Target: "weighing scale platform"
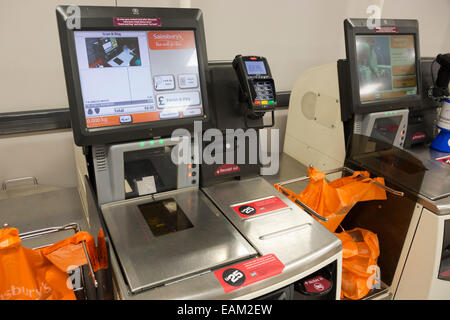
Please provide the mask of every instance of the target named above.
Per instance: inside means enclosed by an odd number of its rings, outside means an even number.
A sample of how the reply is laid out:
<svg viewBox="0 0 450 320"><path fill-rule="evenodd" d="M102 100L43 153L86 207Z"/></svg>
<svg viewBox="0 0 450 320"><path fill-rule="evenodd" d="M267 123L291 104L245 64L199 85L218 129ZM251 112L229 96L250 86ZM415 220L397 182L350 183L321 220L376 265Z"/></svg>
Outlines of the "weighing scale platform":
<svg viewBox="0 0 450 320"><path fill-rule="evenodd" d="M261 177L226 182L200 190L195 188L168 192L161 194L116 202L101 207L111 240L115 248L111 253L111 263L114 270L118 298L123 299L249 299L256 298L284 287L338 260L339 269L342 250L342 245L338 238L287 198ZM213 271L245 261L266 255L275 255L285 267L282 273L231 292L225 292ZM186 217L179 217L179 226L185 229L175 232L176 227L168 228L174 231L161 235L155 229L157 223L154 214L146 213L145 208L150 203L166 212L176 210L171 199L175 200L179 209L184 213ZM243 204L276 198L281 206L247 218L241 218L235 209Z"/></svg>
<svg viewBox="0 0 450 320"><path fill-rule="evenodd" d="M148 289L163 285L225 265L254 256L258 253L232 226L214 206L204 194L196 188L190 188L117 202L102 206L102 212L125 277L133 294Z"/></svg>
<svg viewBox="0 0 450 320"><path fill-rule="evenodd" d="M323 226L277 190L261 176L245 180L225 182L204 188L204 192L209 196L224 214L234 225L262 255L269 254L274 254L286 265L308 265L310 261L317 259L323 254L336 254L341 248L340 240ZM234 208L244 205L274 198L280 199L286 206L282 208L277 208L273 211L244 218L237 214Z"/></svg>

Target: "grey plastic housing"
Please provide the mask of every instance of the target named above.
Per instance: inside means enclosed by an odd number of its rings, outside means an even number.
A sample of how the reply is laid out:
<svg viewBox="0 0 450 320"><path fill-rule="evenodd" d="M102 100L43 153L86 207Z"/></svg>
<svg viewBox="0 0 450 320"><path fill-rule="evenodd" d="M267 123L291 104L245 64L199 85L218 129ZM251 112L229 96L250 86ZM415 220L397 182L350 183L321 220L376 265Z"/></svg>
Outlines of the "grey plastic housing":
<svg viewBox="0 0 450 320"><path fill-rule="evenodd" d="M378 112L362 115L355 115L354 133L363 135L367 136L371 136L372 131L376 120L382 118L389 118L395 116L400 116L402 117L397 131L394 139L392 145L399 148L403 148L405 142L408 124L409 109L403 109L386 112Z"/></svg>
<svg viewBox="0 0 450 320"><path fill-rule="evenodd" d="M177 150L176 155L183 144L183 139L169 138L167 139L150 140L110 145L96 145L92 146L95 178L97 191L98 201L100 205L121 200L125 200L125 181L124 158L124 153L132 151L142 151L153 148L172 147ZM177 185L176 189L191 187L198 187L199 183L199 165L195 163L191 157L189 162L177 164ZM195 150L198 150L198 146L195 140L191 140L191 153L194 154Z"/></svg>

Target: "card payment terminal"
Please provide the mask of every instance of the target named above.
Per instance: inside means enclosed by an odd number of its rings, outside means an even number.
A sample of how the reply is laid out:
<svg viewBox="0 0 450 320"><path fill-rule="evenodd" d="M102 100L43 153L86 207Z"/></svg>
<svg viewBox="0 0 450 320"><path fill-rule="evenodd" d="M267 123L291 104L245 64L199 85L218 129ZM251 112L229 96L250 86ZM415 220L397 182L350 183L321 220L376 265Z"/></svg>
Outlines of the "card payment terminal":
<svg viewBox="0 0 450 320"><path fill-rule="evenodd" d="M276 93L274 81L272 77L268 63L266 58L259 56L247 56L237 55L233 62L233 66L237 74L241 87L244 98L248 103L250 115L263 112L260 116L269 111L273 111L276 106Z"/></svg>

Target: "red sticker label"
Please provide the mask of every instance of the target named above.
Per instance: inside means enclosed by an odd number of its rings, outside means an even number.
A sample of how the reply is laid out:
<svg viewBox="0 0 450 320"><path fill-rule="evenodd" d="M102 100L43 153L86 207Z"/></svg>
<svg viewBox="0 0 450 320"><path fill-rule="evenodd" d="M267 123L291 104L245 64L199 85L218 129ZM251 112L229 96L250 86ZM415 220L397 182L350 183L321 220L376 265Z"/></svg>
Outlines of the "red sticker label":
<svg viewBox="0 0 450 320"><path fill-rule="evenodd" d="M267 213L282 209L289 206L279 198L274 196L272 197L252 202L245 203L237 205L232 206L232 209L242 218L246 218L260 214Z"/></svg>
<svg viewBox="0 0 450 320"><path fill-rule="evenodd" d="M378 27L374 28L374 31L378 33L398 33L398 27L379 27L377 28Z"/></svg>
<svg viewBox="0 0 450 320"><path fill-rule="evenodd" d="M159 18L133 18L119 17L115 17L113 18L114 26L125 27L154 27L154 26L158 27L162 26L161 19Z"/></svg>
<svg viewBox="0 0 450 320"><path fill-rule="evenodd" d="M230 292L237 289L274 276L282 273L285 265L273 254L269 254L264 256L241 263L215 271L214 273L226 293Z"/></svg>
<svg viewBox="0 0 450 320"><path fill-rule="evenodd" d="M450 165L450 156L445 156L447 157L437 158L436 160L448 165Z"/></svg>
<svg viewBox="0 0 450 320"><path fill-rule="evenodd" d="M450 277L450 269L447 270L442 272L440 274L441 277Z"/></svg>
<svg viewBox="0 0 450 320"><path fill-rule="evenodd" d="M235 164L225 164L216 169L215 172L215 176L232 173L241 171L240 170L240 167Z"/></svg>
<svg viewBox="0 0 450 320"><path fill-rule="evenodd" d="M305 281L304 282L304 286L306 291L312 293L320 293L325 291L330 288L331 284L331 282L321 276L317 276L312 278Z"/></svg>
<svg viewBox="0 0 450 320"><path fill-rule="evenodd" d="M424 139L426 138L426 134L422 132L418 132L416 133L412 136L412 140L414 141Z"/></svg>

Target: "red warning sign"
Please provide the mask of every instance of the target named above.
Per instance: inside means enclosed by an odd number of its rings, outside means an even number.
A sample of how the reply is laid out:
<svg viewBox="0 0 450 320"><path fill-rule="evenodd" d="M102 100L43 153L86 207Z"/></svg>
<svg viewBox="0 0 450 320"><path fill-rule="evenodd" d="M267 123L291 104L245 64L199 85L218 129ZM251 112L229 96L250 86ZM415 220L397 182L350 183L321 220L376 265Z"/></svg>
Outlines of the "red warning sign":
<svg viewBox="0 0 450 320"><path fill-rule="evenodd" d="M264 256L215 271L214 273L226 293L268 278L281 274L284 268L284 264L273 254L269 254Z"/></svg>
<svg viewBox="0 0 450 320"><path fill-rule="evenodd" d="M214 174L215 176L227 174L231 173L238 172L240 171L240 167L238 165L234 164L224 164L215 170Z"/></svg>
<svg viewBox="0 0 450 320"><path fill-rule="evenodd" d="M250 216L254 216L259 214L266 213L282 209L289 206L279 198L274 196L268 198L252 202L245 203L237 205L232 206L232 209L242 218L249 218Z"/></svg>
<svg viewBox="0 0 450 320"><path fill-rule="evenodd" d="M450 165L450 156L446 156L446 157L437 158L436 160L448 165Z"/></svg>
<svg viewBox="0 0 450 320"><path fill-rule="evenodd" d="M305 281L304 282L304 286L306 291L310 293L319 293L323 292L327 290L331 287L331 282L321 276L316 276L314 277L309 279Z"/></svg>

